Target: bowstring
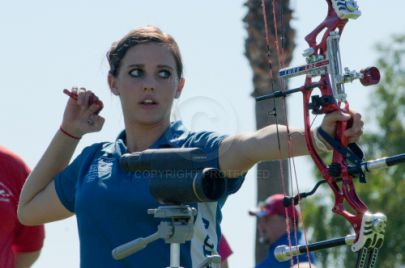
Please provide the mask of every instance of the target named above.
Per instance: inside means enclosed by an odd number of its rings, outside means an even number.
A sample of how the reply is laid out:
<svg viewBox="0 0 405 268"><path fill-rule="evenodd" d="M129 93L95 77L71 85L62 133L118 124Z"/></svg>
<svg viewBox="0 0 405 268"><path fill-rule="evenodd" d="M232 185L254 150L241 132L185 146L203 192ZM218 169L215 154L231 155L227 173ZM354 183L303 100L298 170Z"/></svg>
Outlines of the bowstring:
<svg viewBox="0 0 405 268"><path fill-rule="evenodd" d="M281 106L285 114L288 148L288 158L289 180L290 192L294 197L293 177L295 178L295 182L298 199L298 204L302 213L300 199L300 195L297 172L294 158L291 157L292 153L292 143L288 120L288 112L285 97L282 97ZM274 41L274 46L276 49L278 61L278 70L285 66L285 54L283 36L280 39L278 31L277 14L280 14L281 18L280 19L282 32L284 33L284 22L282 6L280 6L280 12L276 12L277 9L275 0L272 0L272 8L274 31L275 40ZM274 93L274 81L271 56L271 54L268 21L265 2L266 1L262 0L262 8L266 43L267 49L267 55L269 66L269 74L271 81L271 89ZM289 222L288 209L285 207L286 222L288 242L290 250L290 261L291 267L294 266L292 252L292 243L290 235L291 231ZM303 213L300 214L307 257L308 259L309 267L311 267L310 255ZM281 145L278 124L277 107L275 99L273 99L274 111L277 132L279 151L281 156ZM295 215L295 211L293 208L293 225L295 241L298 245L298 226L297 219L298 215ZM283 161L279 161L282 187L284 195L286 194L285 178L283 171ZM280 90L285 91L287 87L284 79L278 79ZM299 256L296 256L296 260L299 268ZM293 172L294 176L291 175Z"/></svg>
<svg viewBox="0 0 405 268"><path fill-rule="evenodd" d="M268 67L269 69L268 74L270 78L271 84L271 91L274 92L275 91L274 82L275 80L273 74L273 64L271 56L271 51L269 31L268 20L266 9L266 4L265 0L262 0L262 8L264 27L267 52ZM275 33L275 37L274 44L276 48L276 52L279 59L280 59L280 49L278 37L277 21L277 17L275 15L275 4L273 0L272 5L273 22ZM273 115L276 123L276 127L278 143L278 150L281 160L281 144L279 131L279 127L276 98L273 98ZM290 250L290 262L291 268L294 264L293 262L292 249L292 243L291 239L290 234L291 233L287 208L285 208L287 236ZM283 161L279 160L280 178L282 186L283 194L286 195L286 186L285 181ZM284 103L285 101L284 97L282 103ZM290 143L288 143L288 147L290 147ZM282 81L280 81L280 85L281 86ZM287 132L288 134L288 127Z"/></svg>

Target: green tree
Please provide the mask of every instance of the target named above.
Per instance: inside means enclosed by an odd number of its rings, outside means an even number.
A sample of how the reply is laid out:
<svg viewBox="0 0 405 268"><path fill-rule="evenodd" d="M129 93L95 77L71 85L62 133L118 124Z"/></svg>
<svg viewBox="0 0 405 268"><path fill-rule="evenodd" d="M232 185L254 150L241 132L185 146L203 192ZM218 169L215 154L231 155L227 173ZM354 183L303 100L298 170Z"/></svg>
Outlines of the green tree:
<svg viewBox="0 0 405 268"><path fill-rule="evenodd" d="M405 153L405 35L392 37L387 43L377 45L376 49L379 54L377 65L381 73L382 80L370 96L371 100L365 119L366 131L360 142L368 160ZM367 174L367 184L356 183L356 190L371 212L382 212L388 217L387 228L384 244L379 253L377 267L402 267L405 263L405 240L403 236L405 232L405 219L402 209L405 202L405 163L386 169L377 170ZM314 241L318 241L346 235L352 229L343 218L332 214L331 210L333 199L330 189L325 185L320 193L317 193L315 198L306 200L304 206L304 215L308 215L305 220ZM322 267L331 267L330 263L335 263L334 267L355 267L356 255L347 246L316 252Z"/></svg>

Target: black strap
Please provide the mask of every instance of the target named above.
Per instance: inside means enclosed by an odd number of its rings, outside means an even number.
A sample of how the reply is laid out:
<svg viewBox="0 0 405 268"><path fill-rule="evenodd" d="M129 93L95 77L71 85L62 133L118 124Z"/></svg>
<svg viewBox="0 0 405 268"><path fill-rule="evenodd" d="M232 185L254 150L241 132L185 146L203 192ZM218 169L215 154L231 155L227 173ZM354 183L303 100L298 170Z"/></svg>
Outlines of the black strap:
<svg viewBox="0 0 405 268"><path fill-rule="evenodd" d="M318 127L317 130L320 136L333 147L333 149L340 153L344 158L346 160L358 168L358 170L361 170L361 164L364 160L364 154L360 147L355 143L351 143L346 147L341 144L339 140L333 138L320 127ZM359 179L361 183L365 183L366 181L365 176L363 172L359 172Z"/></svg>

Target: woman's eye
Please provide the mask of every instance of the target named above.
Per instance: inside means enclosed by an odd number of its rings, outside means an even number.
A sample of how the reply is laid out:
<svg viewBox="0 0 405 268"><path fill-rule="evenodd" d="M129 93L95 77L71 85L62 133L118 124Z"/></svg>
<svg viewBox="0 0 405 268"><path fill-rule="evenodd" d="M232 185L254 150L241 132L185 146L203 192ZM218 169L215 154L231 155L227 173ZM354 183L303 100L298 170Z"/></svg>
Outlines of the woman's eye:
<svg viewBox="0 0 405 268"><path fill-rule="evenodd" d="M171 76L171 72L167 70L163 70L159 71L159 77L167 79L168 78Z"/></svg>
<svg viewBox="0 0 405 268"><path fill-rule="evenodd" d="M144 72L140 69L134 69L130 71L129 74L130 76L135 77L141 77L143 73Z"/></svg>

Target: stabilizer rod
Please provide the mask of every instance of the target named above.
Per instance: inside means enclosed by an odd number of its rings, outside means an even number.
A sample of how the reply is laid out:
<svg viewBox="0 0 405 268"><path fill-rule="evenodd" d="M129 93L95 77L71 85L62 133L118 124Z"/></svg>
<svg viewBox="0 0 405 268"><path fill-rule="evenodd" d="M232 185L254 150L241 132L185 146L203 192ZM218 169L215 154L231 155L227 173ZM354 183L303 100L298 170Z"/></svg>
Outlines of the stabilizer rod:
<svg viewBox="0 0 405 268"><path fill-rule="evenodd" d="M328 240L321 241L306 245L302 245L292 246L291 248L287 245L281 245L277 247L274 252L275 258L280 262L287 261L292 257L307 253L307 249L310 252L339 246L346 245L352 245L357 235L352 234L344 237L341 237Z"/></svg>
<svg viewBox="0 0 405 268"><path fill-rule="evenodd" d="M348 168L349 174L355 177L361 172L370 172L376 169L386 168L392 166L403 163L405 162L405 153L399 154L394 156L381 158L374 160L366 161L362 163L358 166L349 166ZM285 208L293 204L296 205L298 204L300 199L303 199L311 195L313 195L321 184L326 183L326 180L319 180L310 192L303 192L293 197L289 196L284 197L284 201L283 201ZM340 179L336 179L336 181L340 181Z"/></svg>

